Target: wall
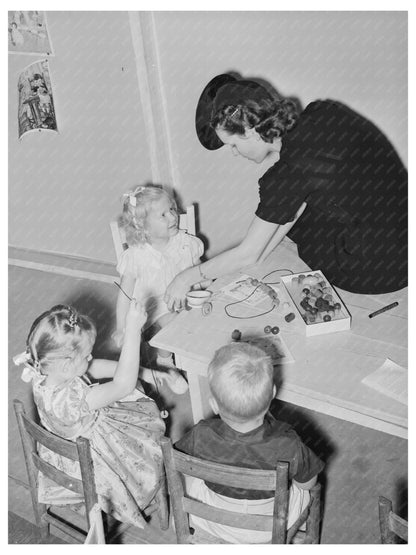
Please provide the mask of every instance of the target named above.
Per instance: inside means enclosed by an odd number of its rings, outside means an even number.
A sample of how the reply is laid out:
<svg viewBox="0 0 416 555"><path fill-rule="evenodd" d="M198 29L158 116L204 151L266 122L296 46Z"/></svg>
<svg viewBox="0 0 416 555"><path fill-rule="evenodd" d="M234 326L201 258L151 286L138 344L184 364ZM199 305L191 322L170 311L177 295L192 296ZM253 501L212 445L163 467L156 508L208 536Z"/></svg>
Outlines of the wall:
<svg viewBox="0 0 416 555"><path fill-rule="evenodd" d="M195 106L204 86L215 75L229 71L237 71L245 77L265 78L281 95L298 97L303 106L317 98L332 98L340 100L378 124L397 148L403 160L407 164L407 12L155 12L154 17L175 163L176 187L181 190L186 202L198 201L200 210L200 230L210 238L211 255L240 240L258 203L257 179L265 169L241 158L234 159L227 147L211 153L199 144L194 129Z"/></svg>
<svg viewBox="0 0 416 555"><path fill-rule="evenodd" d="M154 12L155 49L164 101L163 110L167 115L172 161L172 181L185 203L198 202L200 232L209 239L209 256L241 240L258 202L257 179L266 169L241 158L234 159L227 147L210 153L199 144L194 129L195 106L203 87L216 74L238 70L243 76L267 79L282 95L298 97L303 105L315 99L331 97L343 101L378 124L397 148L403 160L407 164L407 12ZM151 179L151 166L138 86L136 64L127 12L48 12L48 23L55 51L50 64L58 110L59 135L44 133L29 134L18 142L16 121L17 103L16 84L19 72L37 57L9 55L9 240L12 245L68 253L112 262L115 258L107 223L118 211L120 193L134 183Z"/></svg>
<svg viewBox="0 0 416 555"><path fill-rule="evenodd" d="M9 54L9 243L15 246L72 254L107 261L114 261L113 247L108 224L120 210L119 198L123 191L136 183L151 179L150 162L141 109L136 67L127 12L47 12L47 19L55 55L50 57L50 69L57 110L59 135L51 132L31 132L19 141L17 137L17 79L22 69L40 57Z"/></svg>

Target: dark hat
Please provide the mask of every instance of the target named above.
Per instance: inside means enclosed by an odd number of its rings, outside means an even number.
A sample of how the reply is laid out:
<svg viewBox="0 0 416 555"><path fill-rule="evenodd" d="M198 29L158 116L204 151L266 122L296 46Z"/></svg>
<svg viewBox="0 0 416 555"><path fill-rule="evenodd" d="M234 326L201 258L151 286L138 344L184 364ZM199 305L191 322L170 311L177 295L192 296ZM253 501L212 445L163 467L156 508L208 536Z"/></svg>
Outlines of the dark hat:
<svg viewBox="0 0 416 555"><path fill-rule="evenodd" d="M230 74L222 74L213 78L205 87L201 95L197 105L195 122L197 135L199 140L204 147L210 150L215 150L223 146L224 143L219 139L215 131L210 125L211 118L220 108L226 105L233 105L242 104L247 100L259 100L272 98L265 88L254 81L246 80L238 80Z"/></svg>

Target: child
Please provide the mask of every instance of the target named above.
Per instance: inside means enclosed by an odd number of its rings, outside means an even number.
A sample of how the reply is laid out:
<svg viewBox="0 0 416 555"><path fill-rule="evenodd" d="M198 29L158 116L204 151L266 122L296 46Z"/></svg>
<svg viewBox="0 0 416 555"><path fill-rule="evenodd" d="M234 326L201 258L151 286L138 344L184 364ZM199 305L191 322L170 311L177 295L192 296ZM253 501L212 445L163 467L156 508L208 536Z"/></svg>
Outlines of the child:
<svg viewBox="0 0 416 555"><path fill-rule="evenodd" d="M69 306L58 305L44 313L35 320L28 335L26 352L16 358L15 363L25 363L26 367L22 375L23 381L32 381L34 398L43 427L58 435L73 441L80 436L87 437L91 443L97 491L101 508L119 520L143 528L144 522L141 511L152 501L158 489L162 474L162 458L159 440L164 435L165 427L154 401L135 389L138 376L140 357L140 330L146 319L146 314L142 306L132 300L126 318L125 339L118 363L108 360L92 360L91 352L96 338L96 330L92 321ZM80 503L79 496L51 482L40 473L39 478L39 501L49 504ZM43 459L74 476L80 477L79 464L43 448L40 453ZM112 378L107 383L91 385L87 375L95 379Z"/></svg>
<svg viewBox="0 0 416 555"><path fill-rule="evenodd" d="M163 299L167 285L179 272L198 263L203 253L203 244L198 238L178 229L178 216L176 203L172 195L162 187L149 184L137 188L132 192L125 194L123 213L119 221L121 226L125 229L128 248L122 255L117 267L121 277L121 287L128 295L142 300L148 314L145 337L150 338L178 314L169 311ZM177 393L184 393L187 389L187 383L175 369L171 352L158 350L156 362L158 367L168 372L158 373L158 378L166 380L171 389ZM113 335L114 340L119 347L123 340L125 315L128 305L128 298L120 290L117 303L117 328Z"/></svg>
<svg viewBox="0 0 416 555"><path fill-rule="evenodd" d="M308 490L315 486L317 474L323 469L323 464L308 447L303 444L295 432L289 425L275 420L267 410L276 392L273 382L273 367L270 358L260 349L247 343L233 343L218 349L208 368L208 380L212 396L210 400L211 408L221 417L199 421L175 446L178 450L200 458L220 463L256 469L275 469L278 460L290 462L289 477L291 481L289 496L288 529L308 504L310 498ZM273 514L273 492L253 492L238 488L230 488L189 478L186 487L190 496L212 505L233 511L261 514ZM271 541L271 532L244 530L207 521L201 518L191 516L191 524L232 543L265 543Z"/></svg>

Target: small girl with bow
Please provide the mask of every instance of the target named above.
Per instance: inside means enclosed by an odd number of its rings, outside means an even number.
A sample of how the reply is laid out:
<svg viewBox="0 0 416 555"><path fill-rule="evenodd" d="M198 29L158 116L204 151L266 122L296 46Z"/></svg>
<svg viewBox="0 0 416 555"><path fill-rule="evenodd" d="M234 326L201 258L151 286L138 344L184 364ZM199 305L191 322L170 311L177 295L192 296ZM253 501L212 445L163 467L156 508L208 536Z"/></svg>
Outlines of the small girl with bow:
<svg viewBox="0 0 416 555"><path fill-rule="evenodd" d="M119 225L125 230L128 247L123 253L116 267L121 276L121 288L117 302L117 319L116 330L113 334L113 339L119 347L122 343L124 335L125 317L129 301L127 296L134 296L142 301L148 314L148 320L145 326L145 339L148 340L178 315L169 311L163 299L167 286L174 277L183 270L199 263L203 252L203 242L198 238L178 229L178 213L176 203L171 193L160 186L149 184L124 194L123 212L119 219ZM162 371L157 373L157 379L166 381L169 387L179 395L187 390L187 383L175 367L171 353L167 351L157 350L156 366Z"/></svg>
<svg viewBox="0 0 416 555"><path fill-rule="evenodd" d="M90 440L99 503L103 510L118 520L143 528L144 522L142 511L150 504L159 488L163 475L162 453L159 443L165 431L165 426L154 401L135 388L140 374L140 331L147 317L142 305L133 299L127 311L125 326L125 338L118 363L114 361L93 359L91 353L96 337L96 327L89 317L79 314L71 306L57 305L40 315L33 323L28 336L26 352L14 358L15 364L26 364L21 379L32 383L34 399L42 425L51 432L70 440L83 436ZM47 504L80 503L80 496L53 483L39 473L39 501ZM70 475L80 478L79 464L40 446L40 457ZM92 384L89 378L97 379L108 378L108 382Z"/></svg>

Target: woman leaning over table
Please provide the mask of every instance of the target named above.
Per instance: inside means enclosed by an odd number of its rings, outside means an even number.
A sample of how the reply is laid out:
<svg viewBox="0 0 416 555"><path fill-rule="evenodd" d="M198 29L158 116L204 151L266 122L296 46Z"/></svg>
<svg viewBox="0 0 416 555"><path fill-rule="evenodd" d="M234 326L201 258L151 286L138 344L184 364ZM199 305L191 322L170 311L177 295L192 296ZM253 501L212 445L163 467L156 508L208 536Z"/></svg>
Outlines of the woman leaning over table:
<svg viewBox="0 0 416 555"><path fill-rule="evenodd" d="M212 279L254 263L263 258L288 235L298 246L299 256L313 269L322 270L332 284L348 291L366 294L377 294L395 291L407 286L407 171L390 142L375 125L339 102L328 100L311 102L299 115L294 103L288 99L279 100L272 97L264 87L253 81L239 79L224 73L212 79L204 89L197 106L196 125L199 140L206 149L214 150L228 144L233 152L257 163L270 159L270 167L259 181L260 201L253 220L240 244L195 267L188 269L177 275L167 288L165 298L170 309L180 309L191 286L202 279Z"/></svg>

